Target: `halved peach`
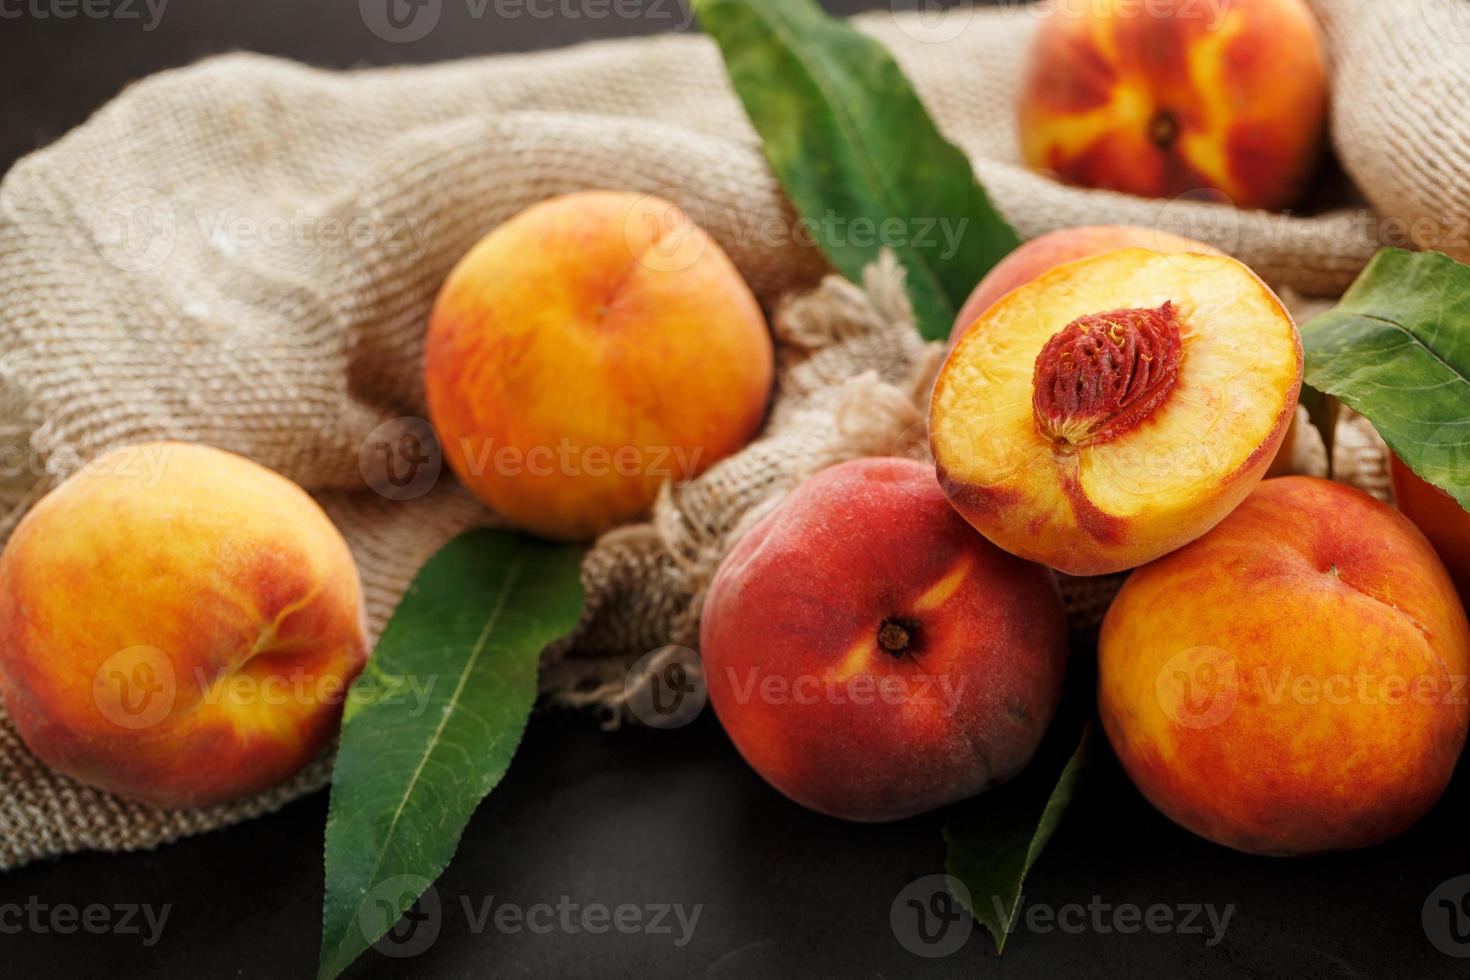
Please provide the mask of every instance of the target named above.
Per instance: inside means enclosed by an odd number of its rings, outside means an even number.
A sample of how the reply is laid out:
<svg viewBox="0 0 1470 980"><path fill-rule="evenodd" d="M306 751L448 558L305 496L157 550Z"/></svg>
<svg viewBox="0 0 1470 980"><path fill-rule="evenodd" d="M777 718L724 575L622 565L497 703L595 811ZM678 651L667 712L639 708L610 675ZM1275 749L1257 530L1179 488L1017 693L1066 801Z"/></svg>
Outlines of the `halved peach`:
<svg viewBox="0 0 1470 980"><path fill-rule="evenodd" d="M1075 575L1103 574L1136 567L1196 539L1225 517L1264 476L1293 418L1301 381L1302 355L1295 323L1278 298L1246 266L1228 257L1124 249L1065 264L998 300L956 343L938 374L931 402L930 439L941 483L955 508L989 539L1010 552Z"/></svg>

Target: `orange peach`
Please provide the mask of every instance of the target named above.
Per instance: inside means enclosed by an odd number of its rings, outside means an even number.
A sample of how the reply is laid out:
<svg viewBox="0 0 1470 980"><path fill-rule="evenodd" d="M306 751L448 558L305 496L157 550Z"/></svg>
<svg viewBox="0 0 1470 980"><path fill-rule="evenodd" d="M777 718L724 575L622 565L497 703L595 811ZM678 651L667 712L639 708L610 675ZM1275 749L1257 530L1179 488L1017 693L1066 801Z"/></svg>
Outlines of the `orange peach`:
<svg viewBox="0 0 1470 980"><path fill-rule="evenodd" d="M1315 170L1323 146L1328 104L1326 62L1319 29L1304 0L1223 0L1218 4L1187 0L1096 0L1087 4L1063 3L1052 6L1036 35L1022 87L1019 120L1023 154L1029 165L1070 183L1152 197L1174 197L1203 189L1221 193L1238 208L1283 209L1296 203Z"/></svg>
<svg viewBox="0 0 1470 980"><path fill-rule="evenodd" d="M1195 253L1219 255L1225 254L1209 244L1166 232L1137 226L1102 225L1059 229L1029 240L1007 256L984 277L968 298L956 320L951 336L951 341L1005 294L1066 262L1127 247L1144 248L1164 253Z"/></svg>
<svg viewBox="0 0 1470 980"><path fill-rule="evenodd" d="M585 192L552 199L533 206L490 232L451 272L432 311L425 356L425 384L430 414L446 457L461 480L497 513L523 528L557 539L582 540L644 514L665 481L691 478L749 441L763 420L773 377L773 344L757 301L723 250L670 202L626 193Z"/></svg>
<svg viewBox="0 0 1470 980"><path fill-rule="evenodd" d="M1398 835L1428 811L1451 779L1470 721L1465 698L1470 666L1470 629L1446 571L1423 536L1403 516L1358 490L1324 480L1293 477L1267 481L1207 536L1133 573L1105 616L1099 647L1099 705L1103 725L1123 766L1142 793L1169 818L1209 840L1256 854L1309 854L1368 846Z"/></svg>
<svg viewBox="0 0 1470 980"><path fill-rule="evenodd" d="M0 693L22 739L48 765L87 784L155 805L190 808L262 791L286 779L318 755L337 728L347 687L367 658L364 613L357 571L345 542L319 506L295 484L249 460L220 450L174 443L149 443L104 455L47 495L19 523L0 558Z"/></svg>
<svg viewBox="0 0 1470 980"><path fill-rule="evenodd" d="M1397 455L1391 455L1391 478L1398 507L1425 534L1447 567L1464 601L1470 604L1470 514L1449 494L1418 477Z"/></svg>
<svg viewBox="0 0 1470 980"><path fill-rule="evenodd" d="M1067 652L1065 623L1055 585L1048 571L1002 552L973 532L949 507L928 466L902 459L866 459L837 465L807 480L738 543L720 567L703 607L701 650L711 702L730 738L752 767L789 798L822 813L862 822L898 819L977 793L1016 774L1029 762L1056 708Z"/></svg>
<svg viewBox="0 0 1470 980"><path fill-rule="evenodd" d="M940 369L931 398L930 439L942 487L960 513L994 543L1013 553L1075 575L1103 574L1138 566L1203 535L1242 500L1266 473L1293 419L1301 380L1302 353L1294 322L1275 295L1243 265L1228 257L1125 249L1067 263L1004 296L963 333Z"/></svg>

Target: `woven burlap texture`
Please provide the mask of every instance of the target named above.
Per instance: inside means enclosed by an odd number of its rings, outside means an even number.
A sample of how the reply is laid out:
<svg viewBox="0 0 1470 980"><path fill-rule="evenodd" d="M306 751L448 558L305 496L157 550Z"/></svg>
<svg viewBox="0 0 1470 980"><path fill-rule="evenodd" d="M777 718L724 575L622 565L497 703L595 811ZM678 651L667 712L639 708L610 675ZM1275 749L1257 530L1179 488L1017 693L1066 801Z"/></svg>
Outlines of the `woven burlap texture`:
<svg viewBox="0 0 1470 980"><path fill-rule="evenodd" d="M650 524L613 532L587 556L588 616L573 639L550 652L544 682L551 695L617 710L616 686L627 661L665 644L694 644L700 589L739 531L809 472L853 455L923 452L923 395L937 352L915 340L892 265L873 268L864 289L824 277L825 264L800 233L710 43L698 37L673 35L426 67L329 72L248 54L223 57L138 82L67 137L16 164L0 186L0 539L55 482L109 448L156 437L206 442L251 456L308 488L343 530L361 567L374 637L417 567L457 530L494 519L447 479L421 498L394 502L364 489L358 450L384 421L424 415L419 368L426 313L449 268L481 235L525 206L553 194L607 186L661 195L681 205L727 250L773 318L781 362L773 414L759 441L688 486L666 488ZM1186 201L1152 201L1061 187L1019 165L1012 112L1019 63L1039 15L1025 8L955 11L942 18L876 14L860 22L895 53L947 135L965 149L1002 210L1025 236L1072 224L1128 221L1201 237L1244 259L1274 285L1317 297L1338 294L1372 255L1389 216L1431 245L1459 249L1441 215L1466 213L1467 45L1463 0L1378 4L1365 0L1317 0L1333 59L1336 156L1378 214L1353 199L1313 216L1269 215ZM142 848L270 811L327 781L326 758L283 787L242 804L164 813L82 787L39 766L0 715L0 869L72 850ZM1108 583L1067 584L1075 625L1095 623L1110 596Z"/></svg>

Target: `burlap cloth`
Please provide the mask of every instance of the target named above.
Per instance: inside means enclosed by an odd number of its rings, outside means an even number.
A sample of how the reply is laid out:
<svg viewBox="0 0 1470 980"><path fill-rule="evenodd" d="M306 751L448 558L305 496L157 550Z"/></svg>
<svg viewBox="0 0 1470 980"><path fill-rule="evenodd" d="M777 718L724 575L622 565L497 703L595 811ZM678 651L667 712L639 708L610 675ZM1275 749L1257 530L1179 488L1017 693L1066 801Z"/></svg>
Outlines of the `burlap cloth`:
<svg viewBox="0 0 1470 980"><path fill-rule="evenodd" d="M616 721L628 663L667 644L694 645L700 590L738 533L808 473L845 458L878 453L923 454L923 400L938 351L916 339L893 264L871 268L864 288L827 278L823 261L800 235L711 44L698 36L666 36L433 66L334 73L253 55L224 56L136 83L69 136L19 162L0 185L0 540L33 502L84 461L120 444L161 437L206 442L249 455L311 489L347 536L362 570L372 631L380 630L415 569L453 533L494 519L446 477L424 496L395 501L365 489L359 450L424 411L419 371L426 312L449 268L487 229L548 194L611 186L662 195L684 206L727 249L771 314L779 348L778 393L763 437L689 485L666 488L650 523L609 534L586 557L587 617L575 636L548 653L543 686L551 701L595 704ZM1297 296L1338 295L1384 240L1414 239L1468 258L1462 221L1470 211L1470 8L1466 0L1317 0L1333 60L1335 154L1361 193L1323 191L1326 209L1300 216L1269 215L1186 201L1152 201L1059 187L1019 166L1012 113L1019 63L1038 16L1030 9L955 11L941 18L876 13L860 23L894 51L946 133L967 151L1002 210L1025 235L1095 221L1154 225L1208 240L1245 260L1274 285ZM41 767L0 715L0 869L79 849L136 849L247 819L324 785L331 765L325 757L287 785L242 804L164 813L82 787ZM1382 450L1359 420L1344 428L1341 462L1349 476L1383 494ZM1095 626L1117 582L1064 583L1075 627Z"/></svg>

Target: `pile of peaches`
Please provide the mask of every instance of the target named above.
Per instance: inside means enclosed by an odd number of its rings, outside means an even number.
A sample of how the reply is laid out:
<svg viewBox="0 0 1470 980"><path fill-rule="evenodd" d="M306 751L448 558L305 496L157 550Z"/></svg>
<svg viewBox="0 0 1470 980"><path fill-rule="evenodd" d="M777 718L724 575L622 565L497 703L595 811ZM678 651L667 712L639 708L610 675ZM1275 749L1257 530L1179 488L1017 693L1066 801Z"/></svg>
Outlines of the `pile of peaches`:
<svg viewBox="0 0 1470 980"><path fill-rule="evenodd" d="M928 404L931 463L895 458L850 460L809 478L735 543L704 598L700 649L713 708L741 754L775 787L803 805L850 820L893 820L978 793L1014 776L1029 763L1056 711L1070 649L1057 578L1132 572L1106 614L1097 646L1101 724L1133 782L1168 817L1215 842L1262 854L1310 853L1370 845L1405 830L1442 794L1466 740L1470 639L1462 598L1470 584L1470 514L1400 468L1400 512L1351 487L1313 477L1266 478L1294 430L1303 368L1298 328L1277 296L1245 265L1207 245L1145 228L1065 229L1027 243L988 274L960 316ZM0 693L21 736L49 765L86 783L161 806L196 806L251 794L283 780L319 753L337 726L343 691L367 657L361 588L348 546L312 498L280 476L221 450L156 442L97 459L35 505L0 556ZM646 514L664 481L691 479L756 436L770 403L775 353L760 306L724 251L671 203L630 193L585 192L543 201L495 228L450 274L429 317L424 394L444 455L460 480L506 522L547 538L581 542ZM1084 11L1052 17L1040 34L1021 112L1026 155L1064 179L1147 195L1209 185L1244 206L1284 206L1305 186L1320 145L1326 78L1315 27L1298 0L1236 0L1216 29Z"/></svg>

